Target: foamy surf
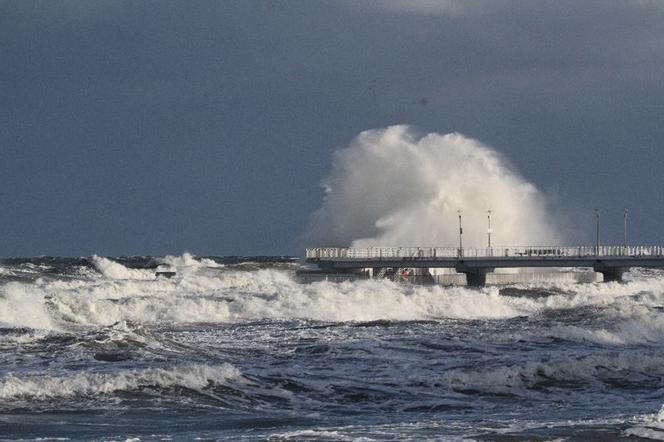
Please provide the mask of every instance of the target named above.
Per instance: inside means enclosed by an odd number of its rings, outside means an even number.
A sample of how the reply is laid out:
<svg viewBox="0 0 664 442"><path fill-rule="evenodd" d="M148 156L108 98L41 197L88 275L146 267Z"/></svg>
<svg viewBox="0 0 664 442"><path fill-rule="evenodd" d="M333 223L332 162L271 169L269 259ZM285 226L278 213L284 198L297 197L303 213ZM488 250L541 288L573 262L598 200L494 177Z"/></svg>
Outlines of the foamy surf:
<svg viewBox="0 0 664 442"><path fill-rule="evenodd" d="M68 375L52 376L39 374L7 375L0 378L0 399L9 400L17 399L28 400L44 400L66 398L78 396L86 396L109 395L120 391L129 392L149 388L153 389L179 387L195 390L199 390L215 385L222 385L229 381L238 379L241 375L238 369L229 364L214 366L199 364L194 364L171 368L153 368L122 370L114 372L85 372Z"/></svg>
<svg viewBox="0 0 664 442"><path fill-rule="evenodd" d="M479 289L401 284L385 280L297 283L292 261L203 259L187 255L180 257L93 258L12 264L12 272L23 276L0 279L0 384L0 409L18 425L25 413L26 427L43 429L35 437L58 436L36 423L30 408L46 420L66 409L70 428L87 428L115 422L115 416L160 424L148 430L160 438L206 434L212 439L230 436L215 425L234 428L232 436L240 437L248 422L271 422L271 429L256 429L253 438L351 438L365 433L367 437L420 438L439 432L489 439L506 436L527 439L553 439L557 437L657 437L660 423L650 414L661 406L660 388L664 383L663 322L664 286L662 271L631 271L625 283L576 284L564 279L535 283L489 286ZM157 264L168 264L178 271L174 279L155 278L153 271ZM76 430L80 439L104 435L103 431ZM126 432L122 435L149 440L151 436ZM182 425L191 425L192 433L183 432ZM353 416L351 427L345 416Z"/></svg>
<svg viewBox="0 0 664 442"><path fill-rule="evenodd" d="M93 255L91 260L97 270L105 277L111 279L130 279L149 280L154 279L155 275L153 270L146 270L130 269L110 259Z"/></svg>
<svg viewBox="0 0 664 442"><path fill-rule="evenodd" d="M664 440L664 406L662 406L658 413L648 414L637 418L632 427L626 429L623 433L627 436L635 437L643 439L658 440Z"/></svg>
<svg viewBox="0 0 664 442"><path fill-rule="evenodd" d="M551 336L617 344L656 341L662 336L664 327L658 319L648 315L648 309L664 305L664 280L657 278L637 278L625 284L578 284L563 282L549 286L550 295L538 297L503 295L498 285L477 290L464 287L423 286L400 284L384 280L302 284L295 281L291 271L268 269L249 271L227 269L204 262L191 263L191 256L180 260L192 270L175 279L155 279L150 270L128 268L107 258L93 257L93 262L102 274L102 278L74 280L40 280L33 284L11 282L0 287L0 312L6 326L59 330L74 326L107 326L123 321L145 324L176 323L235 323L260 320L311 320L335 322L388 320L403 321L452 319L466 320L511 318L520 316L533 317L553 311L594 307L609 315L625 319L611 330L592 330L569 327L552 327ZM547 286L527 284L512 286L521 292L536 291Z"/></svg>

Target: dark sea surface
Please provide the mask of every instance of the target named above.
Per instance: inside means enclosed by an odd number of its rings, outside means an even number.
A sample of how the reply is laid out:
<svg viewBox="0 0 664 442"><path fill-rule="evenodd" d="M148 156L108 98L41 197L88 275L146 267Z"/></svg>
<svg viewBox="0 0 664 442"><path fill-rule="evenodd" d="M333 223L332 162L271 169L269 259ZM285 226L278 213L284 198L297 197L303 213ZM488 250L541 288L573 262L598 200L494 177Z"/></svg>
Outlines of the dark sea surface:
<svg viewBox="0 0 664 442"><path fill-rule="evenodd" d="M299 284L293 277L300 264L289 258L196 258L188 255L176 257L0 259L0 440L290 440L547 440L664 439L664 338L664 272L634 269L623 283L578 283L562 281L494 286L478 289L401 284L385 281ZM154 278L155 266L166 263L177 270L175 278Z"/></svg>

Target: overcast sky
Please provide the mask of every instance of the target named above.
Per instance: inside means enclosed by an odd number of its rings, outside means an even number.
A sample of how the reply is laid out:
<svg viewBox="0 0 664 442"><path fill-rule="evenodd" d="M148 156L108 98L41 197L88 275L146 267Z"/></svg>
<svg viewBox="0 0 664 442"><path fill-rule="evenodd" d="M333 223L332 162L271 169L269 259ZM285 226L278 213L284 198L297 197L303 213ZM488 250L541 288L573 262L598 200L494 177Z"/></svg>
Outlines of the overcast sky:
<svg viewBox="0 0 664 442"><path fill-rule="evenodd" d="M630 207L632 242L664 243L664 1L436 1L181 1L1 0L0 5L0 256L161 254L188 251L198 254L300 254L298 239L310 214L322 204L321 180L329 173L332 153L363 130L408 123L425 132L461 132L497 149L530 181L551 198L554 214L574 229L569 240L593 243L593 208L601 209L604 240L621 242L623 206Z"/></svg>

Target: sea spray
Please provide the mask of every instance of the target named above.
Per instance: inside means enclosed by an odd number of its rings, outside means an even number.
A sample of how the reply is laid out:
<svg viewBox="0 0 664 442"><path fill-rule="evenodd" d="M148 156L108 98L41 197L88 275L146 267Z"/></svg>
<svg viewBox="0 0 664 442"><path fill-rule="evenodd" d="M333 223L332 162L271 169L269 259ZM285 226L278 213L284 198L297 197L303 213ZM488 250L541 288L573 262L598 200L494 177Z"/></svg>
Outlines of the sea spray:
<svg viewBox="0 0 664 442"><path fill-rule="evenodd" d="M547 245L560 243L562 239L548 214L545 199L535 186L525 180L493 149L457 133L442 135L434 132L418 138L408 126L400 125L362 132L349 146L336 152L334 156L331 174L324 182L325 194L323 205L312 217L305 237L308 245L335 246L455 246L458 242L457 210L462 210L464 245L472 247L486 247L487 211L492 210L493 226L493 243L500 245Z"/></svg>

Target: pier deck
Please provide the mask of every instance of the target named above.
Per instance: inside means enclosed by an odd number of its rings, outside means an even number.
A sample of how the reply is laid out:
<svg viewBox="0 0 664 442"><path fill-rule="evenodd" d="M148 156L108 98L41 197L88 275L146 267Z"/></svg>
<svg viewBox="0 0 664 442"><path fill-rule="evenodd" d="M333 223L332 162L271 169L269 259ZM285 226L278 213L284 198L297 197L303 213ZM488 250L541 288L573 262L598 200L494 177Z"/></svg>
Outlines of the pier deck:
<svg viewBox="0 0 664 442"><path fill-rule="evenodd" d="M332 273L343 273L371 269L373 274L384 274L380 269L411 269L454 268L457 272L465 274L469 285L485 285L487 274L498 268L568 268L573 267L590 268L604 275L604 281L620 281L624 272L634 267L664 268L664 246L604 246L596 247L580 246L578 247L509 247L485 249L478 248L421 247L322 248L306 248L306 262L317 264L321 271Z"/></svg>

